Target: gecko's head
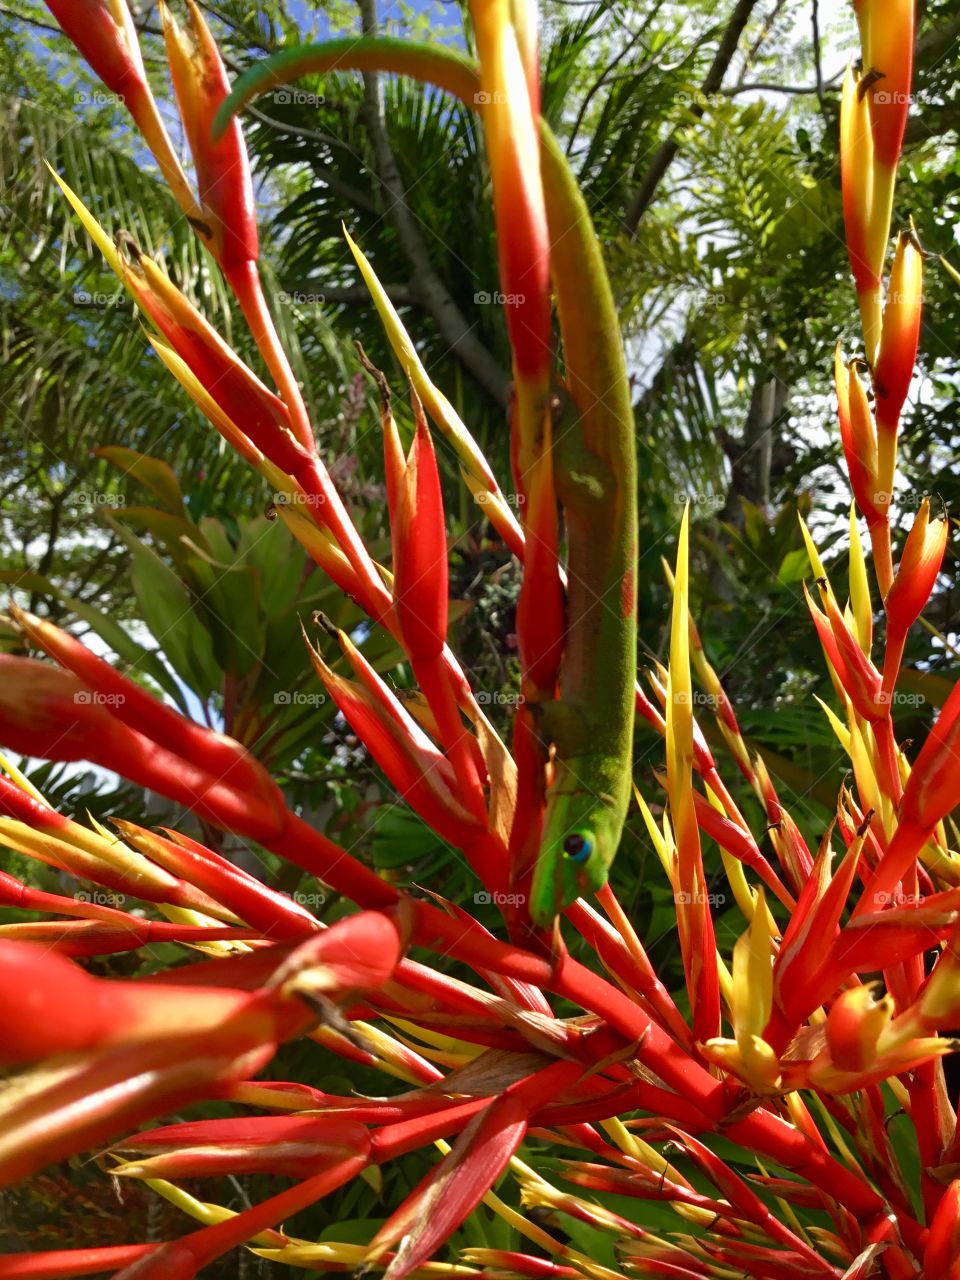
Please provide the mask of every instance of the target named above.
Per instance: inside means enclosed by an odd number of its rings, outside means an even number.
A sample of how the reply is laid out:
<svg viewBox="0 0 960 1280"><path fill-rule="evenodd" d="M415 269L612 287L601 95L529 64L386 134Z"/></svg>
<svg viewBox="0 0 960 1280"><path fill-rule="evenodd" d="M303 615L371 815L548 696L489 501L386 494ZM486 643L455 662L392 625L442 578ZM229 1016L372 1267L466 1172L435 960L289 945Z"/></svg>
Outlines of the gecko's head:
<svg viewBox="0 0 960 1280"><path fill-rule="evenodd" d="M554 794L549 798L540 852L532 882L530 912L533 922L540 927L549 927L556 915L577 898L603 888L619 837L619 828L613 808L593 794L578 792Z"/></svg>

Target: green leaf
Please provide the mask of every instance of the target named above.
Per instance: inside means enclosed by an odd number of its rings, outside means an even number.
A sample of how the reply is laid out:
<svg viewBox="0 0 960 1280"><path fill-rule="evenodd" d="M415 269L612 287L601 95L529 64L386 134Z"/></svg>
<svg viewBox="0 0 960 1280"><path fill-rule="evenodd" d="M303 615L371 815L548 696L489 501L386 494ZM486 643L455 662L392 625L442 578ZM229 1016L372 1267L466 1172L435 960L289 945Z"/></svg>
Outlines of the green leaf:
<svg viewBox="0 0 960 1280"><path fill-rule="evenodd" d="M108 515L152 534L163 546L172 559L182 565L187 561L182 539L188 538L202 544L202 536L196 527L189 520L154 507L140 506L126 506L114 508L103 508L100 513L104 518Z"/></svg>
<svg viewBox="0 0 960 1280"><path fill-rule="evenodd" d="M791 585L800 582L810 574L810 563L806 548L797 548L788 552L782 559L777 575L780 581L786 585Z"/></svg>
<svg viewBox="0 0 960 1280"><path fill-rule="evenodd" d="M112 463L126 475L131 476L151 492L169 509L179 514L185 511L182 493L175 473L167 462L122 446L103 446L93 451L96 456L104 458Z"/></svg>
<svg viewBox="0 0 960 1280"><path fill-rule="evenodd" d="M111 525L129 548L132 559L131 580L144 620L176 673L203 700L222 687L223 678L214 656L210 633L200 620L194 601L184 584L158 555L116 521L108 518Z"/></svg>

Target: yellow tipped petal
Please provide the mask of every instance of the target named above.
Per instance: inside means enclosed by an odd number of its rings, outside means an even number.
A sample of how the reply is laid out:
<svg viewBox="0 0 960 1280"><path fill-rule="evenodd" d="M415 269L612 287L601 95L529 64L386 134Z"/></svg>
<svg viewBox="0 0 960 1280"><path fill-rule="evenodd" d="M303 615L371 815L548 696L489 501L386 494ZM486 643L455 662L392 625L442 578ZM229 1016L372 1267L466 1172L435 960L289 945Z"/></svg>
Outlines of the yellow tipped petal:
<svg viewBox="0 0 960 1280"><path fill-rule="evenodd" d="M396 356L432 419L454 448L458 456L471 473L481 481L488 490L498 493L498 486L487 462L472 436L447 399L433 384L398 314L368 260L344 227L343 234L367 286Z"/></svg>
<svg viewBox="0 0 960 1280"><path fill-rule="evenodd" d="M108 264L121 280L124 280L124 270L121 258L112 240L97 221L80 199L50 165L45 161L48 169L74 210L85 229L102 253Z"/></svg>
<svg viewBox="0 0 960 1280"><path fill-rule="evenodd" d="M854 630L859 644L864 653L869 656L872 645L872 610L866 564L857 526L855 506L851 503L850 520L850 541L849 574L850 602L854 620Z"/></svg>
<svg viewBox="0 0 960 1280"><path fill-rule="evenodd" d="M769 1019L772 1008L773 992L772 948L763 889L759 888L758 893L758 908L754 913L749 927L740 937L734 947L733 970L733 1002L732 1015L738 1043L742 1050L741 1038L761 1037Z"/></svg>

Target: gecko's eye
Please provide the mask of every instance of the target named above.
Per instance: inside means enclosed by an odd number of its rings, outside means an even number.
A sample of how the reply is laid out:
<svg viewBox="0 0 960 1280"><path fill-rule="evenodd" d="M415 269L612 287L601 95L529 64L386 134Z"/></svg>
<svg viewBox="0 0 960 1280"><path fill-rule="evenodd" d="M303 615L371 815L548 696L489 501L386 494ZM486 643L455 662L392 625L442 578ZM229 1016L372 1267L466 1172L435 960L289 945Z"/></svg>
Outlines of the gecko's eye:
<svg viewBox="0 0 960 1280"><path fill-rule="evenodd" d="M586 861L590 857L594 847L592 838L585 832L573 832L563 840L563 852L570 860L579 863Z"/></svg>

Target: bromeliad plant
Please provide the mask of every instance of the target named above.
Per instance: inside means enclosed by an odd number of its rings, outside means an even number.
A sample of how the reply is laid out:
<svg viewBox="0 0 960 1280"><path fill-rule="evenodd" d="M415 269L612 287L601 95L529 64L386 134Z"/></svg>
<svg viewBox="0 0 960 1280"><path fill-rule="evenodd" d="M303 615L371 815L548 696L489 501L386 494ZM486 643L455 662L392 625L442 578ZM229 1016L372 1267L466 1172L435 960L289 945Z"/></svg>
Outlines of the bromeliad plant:
<svg viewBox="0 0 960 1280"><path fill-rule="evenodd" d="M110 1176L142 1179L200 1224L176 1240L0 1258L1 1276L190 1277L240 1243L265 1258L310 1270L458 1276L885 1277L960 1277L960 1133L941 1067L960 1017L960 870L948 817L960 793L960 685L910 765L892 719L903 646L940 573L948 526L921 507L894 569L891 519L898 421L912 378L919 329L922 258L913 232L902 233L885 283L893 188L910 89L913 4L860 0L863 72L848 71L841 116L843 208L864 330L864 357L836 363L840 428L854 495L869 532L886 633L877 645L868 568L851 512L849 602L842 604L806 531L815 578L807 597L839 706L824 709L852 764L829 831L812 847L747 744L690 616L687 518L678 532L669 667L636 684L636 501L631 406L612 298L587 210L538 108L536 12L521 2L473 0L477 58L375 36L294 49L253 67L230 92L217 49L193 0L182 25L161 4L173 85L200 186L194 196L152 100L125 0L48 1L64 30L133 115L172 190L234 290L278 391L259 381L128 232L111 241L73 190L60 188L143 314L152 347L215 428L267 481L278 517L331 582L399 645L420 693L402 701L353 636L331 624L303 650L328 695L406 804L462 855L505 921L499 937L445 898L400 890L302 819L244 744L186 717L49 622L10 606L24 641L53 661L0 655L0 738L25 756L92 761L185 805L205 824L257 843L351 900L359 910L331 926L180 831L82 823L54 811L10 760L0 781L0 838L11 849L145 905L136 910L34 889L4 873L1 900L42 917L0 928L0 1057L8 1074L0 1099L0 1179L7 1185L58 1159L93 1150ZM236 112L264 88L333 68L413 74L479 111L485 129L514 373L512 456L519 521L465 425L429 377L361 248L346 237L410 385L416 432L405 454L385 378L377 370L393 565L374 562L332 485L260 289L250 176ZM524 570L517 620L523 687L508 751L449 646L446 519L429 421L458 456L464 481ZM635 794L675 900L686 991L668 992L607 880L630 798L634 711L665 739L664 820ZM354 1178L433 1143L443 1157L364 1245L303 1240L282 1223ZM269 1077L276 1047L300 1038L406 1086L386 1097L338 1096ZM694 717L694 675L707 695L730 758L764 808L775 858L764 857ZM133 981L94 977L81 959L134 951L159 940L205 956ZM222 1174L270 1174L291 1184L240 1213L196 1199L179 1184ZM745 927L729 958L719 953L701 850L714 840ZM430 1261L481 1202L514 1230L512 1249L469 1248L448 1261ZM158 1118L210 1099L234 1105L230 1117L154 1125ZM645 1201L670 1206L678 1229L651 1231ZM564 1222L612 1245L583 1251L559 1228ZM903 1113L912 1142L894 1142L890 1121Z"/></svg>

